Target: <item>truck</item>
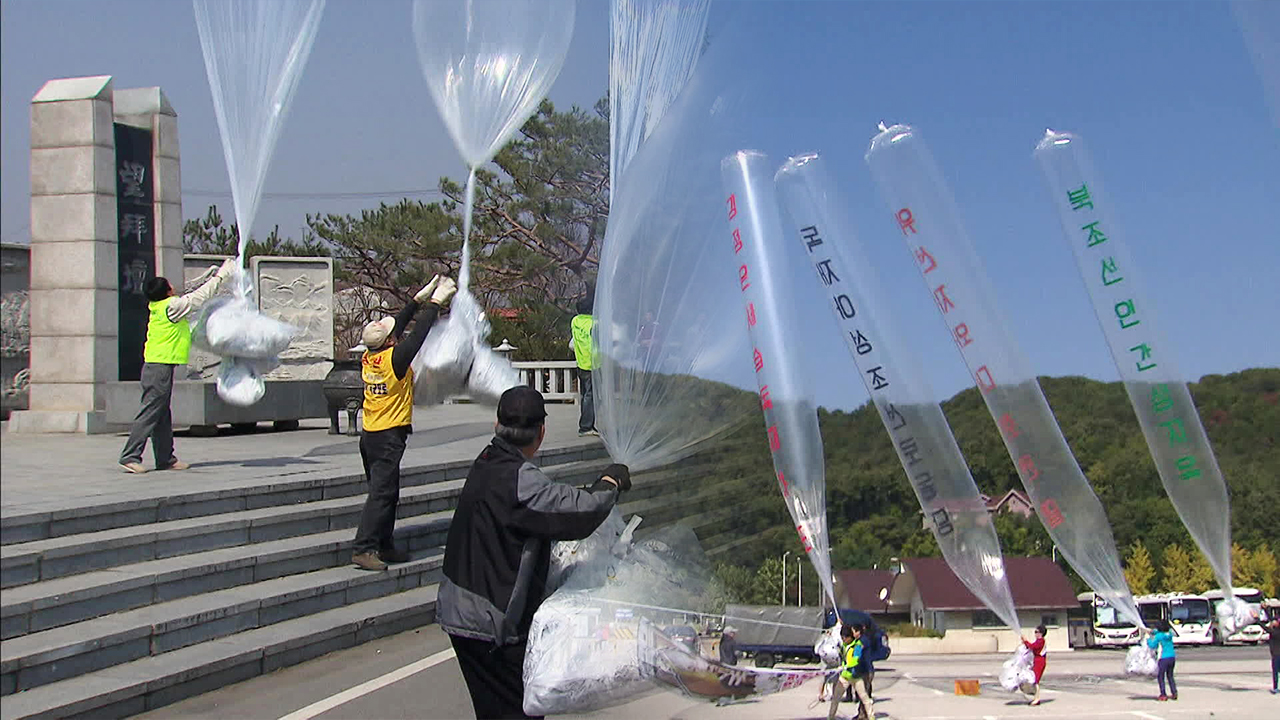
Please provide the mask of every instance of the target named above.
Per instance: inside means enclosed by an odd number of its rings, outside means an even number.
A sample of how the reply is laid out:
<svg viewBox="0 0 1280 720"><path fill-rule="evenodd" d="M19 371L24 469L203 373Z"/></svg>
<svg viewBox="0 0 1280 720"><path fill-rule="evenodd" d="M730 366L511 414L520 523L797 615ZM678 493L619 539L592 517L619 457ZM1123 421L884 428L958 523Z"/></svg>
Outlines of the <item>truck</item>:
<svg viewBox="0 0 1280 720"><path fill-rule="evenodd" d="M836 614L831 608L734 605L728 605L725 610L724 623L737 629L736 640L739 651L752 658L756 667L769 668L780 662L808 664L820 661L813 649L821 635L836 622ZM855 609L841 609L838 614L845 624L863 624L868 630L864 640L872 661L887 659L889 652L888 638L866 613Z"/></svg>

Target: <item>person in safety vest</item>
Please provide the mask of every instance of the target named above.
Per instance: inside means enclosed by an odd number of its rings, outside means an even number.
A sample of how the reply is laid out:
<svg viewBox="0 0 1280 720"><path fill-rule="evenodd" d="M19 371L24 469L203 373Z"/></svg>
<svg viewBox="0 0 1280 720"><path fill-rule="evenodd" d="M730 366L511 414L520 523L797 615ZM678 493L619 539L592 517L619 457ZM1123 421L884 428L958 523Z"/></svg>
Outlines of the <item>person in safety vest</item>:
<svg viewBox="0 0 1280 720"><path fill-rule="evenodd" d="M863 646L860 640L864 629L859 625L842 625L841 636L844 646L842 650L843 660L837 685L833 693L827 720L835 720L839 704L846 688L852 687L868 718L875 718L873 703L866 689L863 677L865 665L862 661Z"/></svg>
<svg viewBox="0 0 1280 720"><path fill-rule="evenodd" d="M367 323L360 338L366 349L362 357L362 378L364 383L363 422L359 447L369 489L353 544L352 563L365 570L384 571L390 563L407 562L411 557L393 546L393 533L400 488L400 464L412 427L414 374L410 366L440 313L456 292L456 284L451 278L436 275L396 317L387 317ZM412 319L413 331L401 342L401 337Z"/></svg>
<svg viewBox="0 0 1280 720"><path fill-rule="evenodd" d="M437 621L449 636L478 718L525 718L523 670L528 636L536 611L546 595L552 542L590 537L632 485L627 465L611 463L590 486L576 487L552 480L532 462L546 436L544 397L535 389L522 385L505 390L498 403L494 438L475 460L467 475L448 532L437 602Z"/></svg>
<svg viewBox="0 0 1280 720"><path fill-rule="evenodd" d="M576 371L581 395L580 404L579 436L599 436L595 426L595 419L592 377L592 371L594 367L594 348L592 335L594 326L593 309L593 298L589 294L578 301L577 306L578 314L571 320L571 346L574 352L577 365Z"/></svg>
<svg viewBox="0 0 1280 720"><path fill-rule="evenodd" d="M185 470L190 466L174 457L171 409L171 401L175 369L188 363L191 338L188 316L217 293L223 282L232 275L237 266L236 258L229 258L220 266L209 268L215 274L192 292L178 297L167 279L158 276L144 282L143 291L148 301L149 316L140 381L142 388L141 406L119 460L120 466L128 473L141 474L148 471L141 462L147 441L151 440L157 470Z"/></svg>

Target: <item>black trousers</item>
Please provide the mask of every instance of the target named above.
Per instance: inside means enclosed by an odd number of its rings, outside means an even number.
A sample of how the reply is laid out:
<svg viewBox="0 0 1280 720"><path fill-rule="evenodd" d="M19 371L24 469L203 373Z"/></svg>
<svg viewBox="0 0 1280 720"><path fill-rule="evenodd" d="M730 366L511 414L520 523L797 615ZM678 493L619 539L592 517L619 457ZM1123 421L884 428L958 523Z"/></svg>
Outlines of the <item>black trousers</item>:
<svg viewBox="0 0 1280 720"><path fill-rule="evenodd" d="M592 376L592 371L576 368L581 396L581 401L579 427L579 432L595 429L595 417Z"/></svg>
<svg viewBox="0 0 1280 720"><path fill-rule="evenodd" d="M407 426L378 431L362 431L359 447L369 490L353 545L353 554L393 549L393 533L400 488L400 464L411 428Z"/></svg>
<svg viewBox="0 0 1280 720"><path fill-rule="evenodd" d="M450 639L471 697L477 720L540 718L544 716L528 716L523 711L523 667L526 644L498 646L491 642L450 635Z"/></svg>

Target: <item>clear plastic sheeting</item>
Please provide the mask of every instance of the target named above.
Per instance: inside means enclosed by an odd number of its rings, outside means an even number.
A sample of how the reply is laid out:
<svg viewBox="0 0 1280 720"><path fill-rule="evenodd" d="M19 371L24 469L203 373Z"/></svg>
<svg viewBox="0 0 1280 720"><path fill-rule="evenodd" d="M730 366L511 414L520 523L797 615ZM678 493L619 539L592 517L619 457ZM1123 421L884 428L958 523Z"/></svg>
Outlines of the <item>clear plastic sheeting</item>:
<svg viewBox="0 0 1280 720"><path fill-rule="evenodd" d="M268 166L304 66L312 48L325 4L324 0L193 0L195 16L231 185L240 242L240 259L257 211Z"/></svg>
<svg viewBox="0 0 1280 720"><path fill-rule="evenodd" d="M663 527L642 541L632 541L638 518L625 525L617 510L587 539L554 544L547 588L554 590L537 609L529 635L524 668L525 712L534 715L585 711L607 706L652 686L657 671L641 646L639 624L645 616L670 616L684 609L695 611L706 604L711 582L711 567L693 531L680 525Z"/></svg>
<svg viewBox="0 0 1280 720"><path fill-rule="evenodd" d="M1140 267L1129 253L1130 245L1114 214L1113 207L1080 137L1048 130L1035 151L1077 265L1167 495L1228 596L1232 590L1230 505L1226 484L1183 374L1178 365L1173 345L1161 331L1153 299L1144 289Z"/></svg>
<svg viewBox="0 0 1280 720"><path fill-rule="evenodd" d="M965 231L956 202L919 133L904 124L884 129L872 141L865 158L927 288L991 415L1038 514L1055 545L1085 582L1128 620L1140 627L1144 626L1126 582L1112 532L1104 510L1072 454L1051 411L1028 360L1008 328L990 282Z"/></svg>
<svg viewBox="0 0 1280 720"><path fill-rule="evenodd" d="M653 131L690 76L705 43L710 0L611 0L611 41L609 85L610 118L610 192L611 200L622 172L641 144Z"/></svg>
<svg viewBox="0 0 1280 720"><path fill-rule="evenodd" d="M748 80L734 73L739 46L728 39L702 57L693 76L660 124L632 158L615 191L598 272L594 305L596 358L593 372L597 426L613 460L630 465L632 472L667 465L689 455L741 425L760 410L751 371L751 349L747 339L736 277L728 264L731 251L726 237L722 189L718 170L735 110L734 94L725 88Z"/></svg>
<svg viewBox="0 0 1280 720"><path fill-rule="evenodd" d="M1148 647L1144 641L1140 641L1138 645L1130 647L1125 657L1125 673L1131 675L1153 677L1157 674L1158 666L1155 650Z"/></svg>
<svg viewBox="0 0 1280 720"><path fill-rule="evenodd" d="M889 435L907 477L919 501L927 523L949 566L966 587L1013 630L1021 633L994 524L939 404L914 354L903 340L892 315L885 310L893 304L878 284L832 182L819 155L806 154L789 159L774 176L790 225L792 240L805 249L856 367Z"/></svg>
<svg viewBox="0 0 1280 720"><path fill-rule="evenodd" d="M245 297L219 297L205 304L192 331L192 342L202 348L224 357L232 356L251 359L268 359L275 358L286 349L299 330L295 327L264 315Z"/></svg>
<svg viewBox="0 0 1280 720"><path fill-rule="evenodd" d="M789 312L793 304L786 259L787 238L783 230L773 178L774 165L760 152L741 150L725 158L721 165L727 226L720 236L732 249L731 265L737 277L743 316L753 347L752 353L767 438L779 487L804 549L816 571L828 602L834 607L835 601L826 518L824 455L816 404L803 376L796 349L803 346L796 334L800 319Z"/></svg>
<svg viewBox="0 0 1280 720"><path fill-rule="evenodd" d="M1015 692L1026 686L1035 684L1035 676L1033 668L1033 653L1025 646L1019 646L1017 650L1004 662L1000 673L999 680L1001 687L1010 692Z"/></svg>

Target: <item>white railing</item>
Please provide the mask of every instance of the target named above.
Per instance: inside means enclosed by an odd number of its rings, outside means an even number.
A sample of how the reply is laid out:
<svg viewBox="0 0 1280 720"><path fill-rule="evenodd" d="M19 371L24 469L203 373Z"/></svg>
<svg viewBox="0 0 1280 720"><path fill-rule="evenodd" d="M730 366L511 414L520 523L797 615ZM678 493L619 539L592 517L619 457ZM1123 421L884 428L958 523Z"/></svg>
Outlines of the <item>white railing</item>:
<svg viewBox="0 0 1280 720"><path fill-rule="evenodd" d="M539 390L547 401L577 404L579 400L575 371L577 363L573 360L551 361L516 361L511 364L520 374L522 383ZM471 402L468 395L460 394L449 398L446 403Z"/></svg>
<svg viewBox="0 0 1280 720"><path fill-rule="evenodd" d="M564 361L519 361L511 363L521 374L523 383L539 390L547 401L578 403L577 384L575 374L576 362L572 360Z"/></svg>

